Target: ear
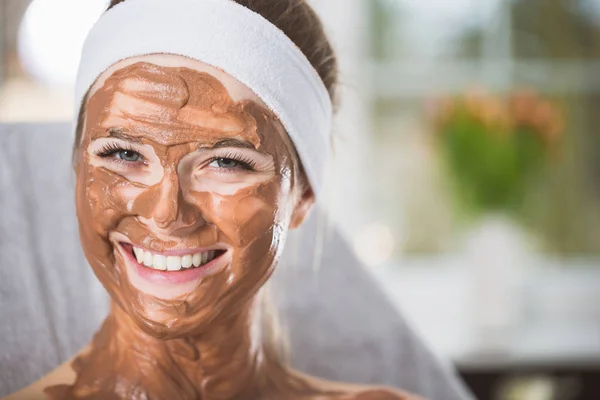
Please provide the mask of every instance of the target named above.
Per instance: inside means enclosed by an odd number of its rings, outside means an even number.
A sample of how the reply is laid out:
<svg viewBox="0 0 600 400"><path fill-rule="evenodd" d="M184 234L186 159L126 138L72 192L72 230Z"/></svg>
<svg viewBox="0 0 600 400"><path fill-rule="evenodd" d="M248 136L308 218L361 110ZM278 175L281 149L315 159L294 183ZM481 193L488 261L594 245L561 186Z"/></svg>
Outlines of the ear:
<svg viewBox="0 0 600 400"><path fill-rule="evenodd" d="M299 227L307 217L315 202L315 196L313 191L310 185L306 185L307 187L299 198L295 205L290 223L290 229L295 229Z"/></svg>

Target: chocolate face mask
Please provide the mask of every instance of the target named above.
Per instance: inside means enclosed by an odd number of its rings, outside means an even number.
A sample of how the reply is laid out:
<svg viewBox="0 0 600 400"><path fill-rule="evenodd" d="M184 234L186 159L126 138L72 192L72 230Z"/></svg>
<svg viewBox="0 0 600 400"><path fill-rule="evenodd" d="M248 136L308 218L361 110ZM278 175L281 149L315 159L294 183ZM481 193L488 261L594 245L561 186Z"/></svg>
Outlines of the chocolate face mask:
<svg viewBox="0 0 600 400"><path fill-rule="evenodd" d="M293 210L293 153L276 119L271 113L252 101L234 102L221 82L209 74L186 68L163 67L145 63L137 63L115 72L89 100L85 128L79 149L77 169L77 209L83 249L95 273L116 303L147 333L160 338L171 338L201 333L210 322L229 317L243 309L269 277L282 248Z"/></svg>

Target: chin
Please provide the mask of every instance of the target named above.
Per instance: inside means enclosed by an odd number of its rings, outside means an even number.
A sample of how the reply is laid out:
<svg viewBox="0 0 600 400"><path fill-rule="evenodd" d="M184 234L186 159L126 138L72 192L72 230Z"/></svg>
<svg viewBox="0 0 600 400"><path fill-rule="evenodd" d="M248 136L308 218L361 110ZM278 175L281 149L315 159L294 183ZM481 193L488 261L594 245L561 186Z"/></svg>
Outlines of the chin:
<svg viewBox="0 0 600 400"><path fill-rule="evenodd" d="M101 264L111 265L113 279L102 282L114 301L139 328L151 336L161 339L172 339L189 335L201 334L214 324L218 324L250 305L254 296L270 276L275 264L275 254L266 246L251 249L235 249L229 245L218 243L202 248L185 248L176 245L164 252L156 252L131 241L127 236L113 231L109 235L107 243L111 248L110 262ZM100 276L106 275L107 270L100 265L94 270L103 272ZM249 253L253 253L255 258L249 257Z"/></svg>
<svg viewBox="0 0 600 400"><path fill-rule="evenodd" d="M224 302L229 304L228 290L237 283L230 276L233 253L233 248L221 244L199 249L179 249L161 253L152 251L131 242L122 234L111 233L109 241L113 251L113 264L120 277L118 285L106 287L111 296L125 313L144 332L159 339L172 339L192 334L200 334L222 315L218 310L222 310Z"/></svg>

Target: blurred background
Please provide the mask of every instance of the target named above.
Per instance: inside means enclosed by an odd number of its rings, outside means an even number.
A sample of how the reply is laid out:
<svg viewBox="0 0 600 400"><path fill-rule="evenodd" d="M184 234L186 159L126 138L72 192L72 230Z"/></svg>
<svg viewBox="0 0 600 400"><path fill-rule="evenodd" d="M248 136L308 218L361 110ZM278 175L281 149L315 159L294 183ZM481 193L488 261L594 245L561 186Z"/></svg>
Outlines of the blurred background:
<svg viewBox="0 0 600 400"><path fill-rule="evenodd" d="M357 253L395 305L400 308L433 349L454 363L478 398L505 400L600 400L600 132L600 0L313 0L339 53L341 64L341 105L335 124L334 159L330 169L326 203L332 222L340 226ZM81 45L87 30L106 6L106 0L0 0L0 122L70 121L72 113L72 87Z"/></svg>

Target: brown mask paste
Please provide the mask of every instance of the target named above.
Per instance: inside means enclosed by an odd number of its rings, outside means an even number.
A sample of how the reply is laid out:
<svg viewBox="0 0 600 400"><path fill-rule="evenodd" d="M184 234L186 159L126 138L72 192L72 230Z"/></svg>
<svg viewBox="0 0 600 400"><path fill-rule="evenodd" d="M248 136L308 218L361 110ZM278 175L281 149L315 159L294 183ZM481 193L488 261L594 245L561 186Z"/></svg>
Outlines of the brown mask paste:
<svg viewBox="0 0 600 400"><path fill-rule="evenodd" d="M269 399L324 398L322 389L286 370L262 345L254 321L256 295L271 273L281 252L293 209L293 153L272 113L252 101L234 102L221 82L209 74L185 68L164 67L141 62L114 72L89 100L84 131L78 151L76 200L81 240L85 254L96 275L111 296L111 312L94 338L89 350L72 364L77 379L73 384L46 388L51 399ZM131 245L158 252L180 249L208 248L218 243L225 250L229 261L225 267L199 279L184 294L176 284L176 290L163 298L136 288L127 265Z"/></svg>

